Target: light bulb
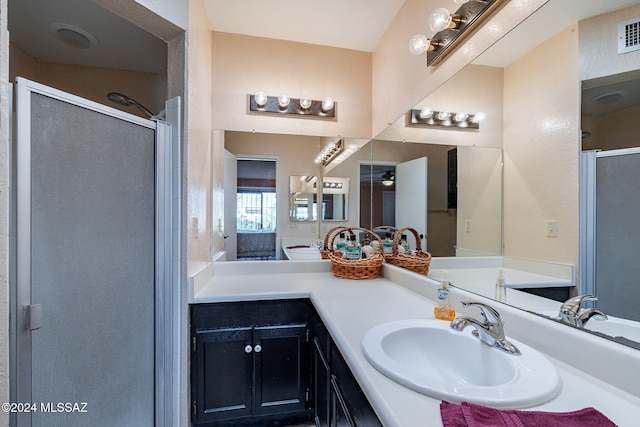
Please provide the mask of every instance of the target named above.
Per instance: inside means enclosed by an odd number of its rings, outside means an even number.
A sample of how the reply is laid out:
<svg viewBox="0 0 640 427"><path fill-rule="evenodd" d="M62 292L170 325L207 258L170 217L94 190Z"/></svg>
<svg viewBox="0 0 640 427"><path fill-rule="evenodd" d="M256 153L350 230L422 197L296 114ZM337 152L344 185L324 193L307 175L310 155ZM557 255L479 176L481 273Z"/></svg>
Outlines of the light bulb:
<svg viewBox="0 0 640 427"><path fill-rule="evenodd" d="M438 112L436 116L437 120L441 121L445 121L449 119L451 115L451 113L447 112Z"/></svg>
<svg viewBox="0 0 640 427"><path fill-rule="evenodd" d="M323 112L327 112L333 109L335 104L333 99L331 97L327 97L322 100L322 107L321 107Z"/></svg>
<svg viewBox="0 0 640 427"><path fill-rule="evenodd" d="M450 13L446 8L437 8L430 16L429 21L430 29L435 32L439 32L449 28L455 28L455 24L453 24L453 17Z"/></svg>
<svg viewBox="0 0 640 427"><path fill-rule="evenodd" d="M289 105L290 101L290 99L289 97L285 95L282 95L278 97L278 101L279 105L281 108L285 108Z"/></svg>
<svg viewBox="0 0 640 427"><path fill-rule="evenodd" d="M299 102L302 109L306 110L310 107L312 103L311 99L307 98L301 98Z"/></svg>
<svg viewBox="0 0 640 427"><path fill-rule="evenodd" d="M419 55L427 51L429 45L430 45L428 40L426 36L422 34L416 34L411 37L409 44L409 51L415 55Z"/></svg>
<svg viewBox="0 0 640 427"><path fill-rule="evenodd" d="M456 122L462 122L468 119L468 114L458 112L460 113L456 113L453 119Z"/></svg>
<svg viewBox="0 0 640 427"><path fill-rule="evenodd" d="M486 118L486 114L483 112L478 112L472 117L471 121L474 123L479 123L485 120Z"/></svg>
<svg viewBox="0 0 640 427"><path fill-rule="evenodd" d="M424 107L419 113L419 118L423 119L427 119L432 117L433 115L433 111L428 108Z"/></svg>
<svg viewBox="0 0 640 427"><path fill-rule="evenodd" d="M452 0L455 2L453 3L459 4L463 4L468 2L470 0Z"/></svg>
<svg viewBox="0 0 640 427"><path fill-rule="evenodd" d="M261 92L257 92L254 96L254 99L256 103L259 107L263 107L266 105L268 98L267 94L265 92L259 91Z"/></svg>

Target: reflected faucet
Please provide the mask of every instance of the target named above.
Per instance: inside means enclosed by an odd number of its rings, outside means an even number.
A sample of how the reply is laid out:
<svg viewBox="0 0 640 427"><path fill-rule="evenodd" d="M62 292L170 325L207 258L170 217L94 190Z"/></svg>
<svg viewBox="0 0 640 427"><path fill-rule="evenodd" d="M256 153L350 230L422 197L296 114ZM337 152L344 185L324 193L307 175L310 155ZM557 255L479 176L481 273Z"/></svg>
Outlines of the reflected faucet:
<svg viewBox="0 0 640 427"><path fill-rule="evenodd" d="M607 319L606 314L600 310L592 308L583 308L583 304L587 301L597 301L598 298L594 295L578 295L580 296L573 297L564 302L561 307L558 315L555 319L579 328L584 328L587 322L594 316L598 316L605 320Z"/></svg>
<svg viewBox="0 0 640 427"><path fill-rule="evenodd" d="M456 318L451 322L450 327L457 331L463 331L467 326L471 326L475 328L472 334L486 344L504 351L513 355L521 355L520 350L505 338L504 329L504 325L498 312L493 308L485 304L474 302L465 301L461 304L466 307L471 306L477 307L480 311L481 316L483 320L482 322L474 318L466 316L460 316Z"/></svg>

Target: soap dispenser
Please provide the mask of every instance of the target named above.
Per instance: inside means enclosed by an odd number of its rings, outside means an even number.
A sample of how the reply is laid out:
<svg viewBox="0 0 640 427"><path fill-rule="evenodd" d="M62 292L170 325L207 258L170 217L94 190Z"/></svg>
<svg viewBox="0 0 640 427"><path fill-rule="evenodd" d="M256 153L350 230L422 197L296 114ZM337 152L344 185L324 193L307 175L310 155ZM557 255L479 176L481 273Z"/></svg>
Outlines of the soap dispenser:
<svg viewBox="0 0 640 427"><path fill-rule="evenodd" d="M436 306L434 309L434 314L436 318L441 320L452 321L455 317L455 310L451 306L449 291L449 287L450 285L446 278L447 274L447 270L443 270L442 275L442 280L439 288L437 293L437 297Z"/></svg>
<svg viewBox="0 0 640 427"><path fill-rule="evenodd" d="M506 302L506 287L503 269L499 269L499 274L496 280L495 289L495 299L500 302Z"/></svg>

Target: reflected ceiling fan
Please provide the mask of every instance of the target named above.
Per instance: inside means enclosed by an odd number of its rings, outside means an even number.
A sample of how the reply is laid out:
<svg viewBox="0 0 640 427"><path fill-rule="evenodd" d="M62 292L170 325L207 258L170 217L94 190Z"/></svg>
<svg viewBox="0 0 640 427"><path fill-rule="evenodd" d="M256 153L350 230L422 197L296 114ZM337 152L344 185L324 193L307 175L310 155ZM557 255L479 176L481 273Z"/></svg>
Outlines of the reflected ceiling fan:
<svg viewBox="0 0 640 427"><path fill-rule="evenodd" d="M395 176L392 171L386 171L382 176L382 184L386 186L390 186L394 184L395 180Z"/></svg>

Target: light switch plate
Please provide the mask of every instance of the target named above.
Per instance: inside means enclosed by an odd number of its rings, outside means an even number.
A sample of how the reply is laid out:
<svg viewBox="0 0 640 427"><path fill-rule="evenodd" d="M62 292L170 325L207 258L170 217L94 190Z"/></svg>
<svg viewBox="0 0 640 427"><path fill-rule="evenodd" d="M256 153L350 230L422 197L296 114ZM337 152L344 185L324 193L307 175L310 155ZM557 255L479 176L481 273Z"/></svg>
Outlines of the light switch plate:
<svg viewBox="0 0 640 427"><path fill-rule="evenodd" d="M553 220L548 220L546 224L547 224L547 237L553 238L557 238L558 236L558 226L557 221Z"/></svg>

